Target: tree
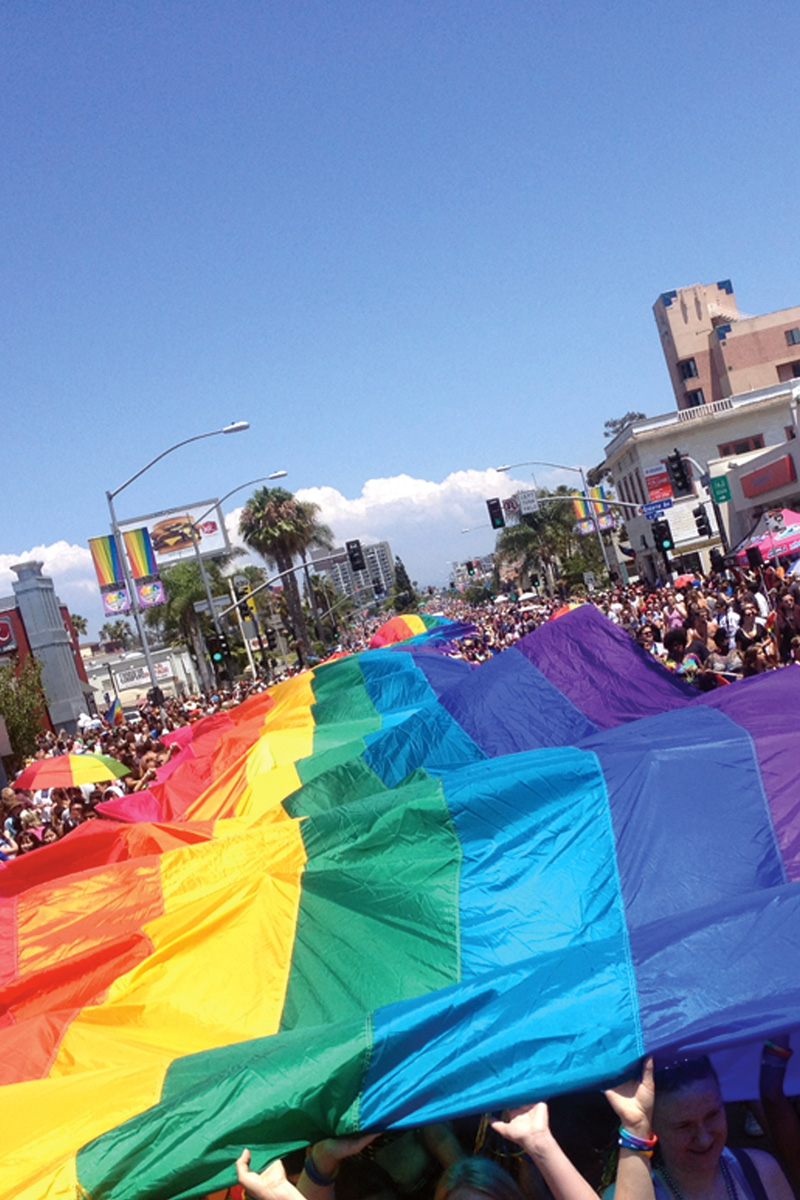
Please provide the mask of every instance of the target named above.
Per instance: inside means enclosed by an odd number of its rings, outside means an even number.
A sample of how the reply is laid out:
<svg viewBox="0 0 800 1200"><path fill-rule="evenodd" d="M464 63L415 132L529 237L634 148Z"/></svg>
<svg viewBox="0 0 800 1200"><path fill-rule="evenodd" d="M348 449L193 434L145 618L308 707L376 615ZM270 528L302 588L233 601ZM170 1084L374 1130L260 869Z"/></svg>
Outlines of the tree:
<svg viewBox="0 0 800 1200"><path fill-rule="evenodd" d="M24 758L33 755L36 749L36 738L41 729L46 707L41 678L42 669L39 661L32 656L28 656L20 666L16 658L0 666L0 714L4 717L12 749L11 762L12 771L21 766Z"/></svg>
<svg viewBox="0 0 800 1200"><path fill-rule="evenodd" d="M100 637L102 641L111 642L118 642L124 650L128 650L138 643L138 639L134 634L127 620L120 618L105 623L100 630Z"/></svg>
<svg viewBox="0 0 800 1200"><path fill-rule="evenodd" d="M307 550L312 547L332 549L333 535L329 528L318 521L319 505L298 501L292 493L280 487L272 488L262 487L255 492L241 514L239 531L247 546L254 550L283 575L283 586L290 620L300 659L304 662L304 649L309 643L308 631L295 572L291 570L296 557L301 557L305 562Z"/></svg>
<svg viewBox="0 0 800 1200"><path fill-rule="evenodd" d="M214 685L205 657L204 631L212 632L211 614L200 616L194 607L197 602L207 603L207 596L199 568L195 560L185 559L160 572L166 598L164 605L148 610L144 616L148 627L159 628L167 644L191 646L200 672L204 688L209 691ZM228 589L218 564L209 560L205 565L212 595L228 595Z"/></svg>
<svg viewBox="0 0 800 1200"><path fill-rule="evenodd" d="M86 618L78 614L70 613L70 620L75 632L78 637L85 636L88 630L88 622Z"/></svg>
<svg viewBox="0 0 800 1200"><path fill-rule="evenodd" d="M496 554L503 561L520 562L522 575L527 577L536 571L543 571L552 592L556 574L560 574L571 584L582 582L583 571L592 571L598 575L603 572L604 566L596 537L592 535L582 536L576 530L576 521L568 488L560 486L554 495L563 496L564 500L544 501L537 512L525 515L517 525L506 527L498 536Z"/></svg>
<svg viewBox="0 0 800 1200"><path fill-rule="evenodd" d="M646 414L636 411L629 411L619 418L613 418L605 421L604 426L604 436L606 441L610 441L618 435L628 425L635 421L639 420L646 419Z"/></svg>
<svg viewBox="0 0 800 1200"><path fill-rule="evenodd" d="M397 613L416 611L419 604L419 599L413 587L404 564L400 558L396 556L395 563L395 582L392 597L393 605Z"/></svg>

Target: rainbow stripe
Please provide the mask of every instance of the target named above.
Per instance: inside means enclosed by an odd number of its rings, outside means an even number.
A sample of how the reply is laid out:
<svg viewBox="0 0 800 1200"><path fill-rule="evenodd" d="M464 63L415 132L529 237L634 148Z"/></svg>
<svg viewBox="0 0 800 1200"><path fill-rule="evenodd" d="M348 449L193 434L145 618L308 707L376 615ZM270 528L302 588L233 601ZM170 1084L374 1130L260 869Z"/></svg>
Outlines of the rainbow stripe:
<svg viewBox="0 0 800 1200"><path fill-rule="evenodd" d="M240 1147L249 1145L256 1163L327 1134L424 1124L460 1113L491 1110L621 1077L646 1050L716 1051L730 1097L749 1095L757 1084L760 1039L776 1028L800 1028L800 814L797 809L800 671L775 672L699 698L587 604L542 628L477 669L412 643L338 659L177 734L180 750L148 800L158 821L95 822L0 872L0 1047L3 1197L175 1200L227 1186ZM800 1086L798 1067L790 1065L787 1089Z"/></svg>
<svg viewBox="0 0 800 1200"><path fill-rule="evenodd" d="M123 537L133 578L137 580L156 574L158 569L151 543L149 532L145 526L137 529L123 531Z"/></svg>
<svg viewBox="0 0 800 1200"><path fill-rule="evenodd" d="M110 534L88 539L91 554L99 586L102 588L122 581L124 577L115 540Z"/></svg>

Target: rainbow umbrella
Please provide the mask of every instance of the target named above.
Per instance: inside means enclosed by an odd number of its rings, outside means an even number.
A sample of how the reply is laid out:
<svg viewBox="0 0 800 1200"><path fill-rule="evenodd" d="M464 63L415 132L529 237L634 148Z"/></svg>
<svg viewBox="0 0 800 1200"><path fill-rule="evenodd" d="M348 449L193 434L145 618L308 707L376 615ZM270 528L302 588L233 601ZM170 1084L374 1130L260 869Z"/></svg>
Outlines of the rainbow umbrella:
<svg viewBox="0 0 800 1200"><path fill-rule="evenodd" d="M118 778L128 774L130 769L115 758L99 754L68 754L36 761L24 769L14 782L13 787L20 789L45 789L55 787L77 787L87 783L100 782L113 778Z"/></svg>

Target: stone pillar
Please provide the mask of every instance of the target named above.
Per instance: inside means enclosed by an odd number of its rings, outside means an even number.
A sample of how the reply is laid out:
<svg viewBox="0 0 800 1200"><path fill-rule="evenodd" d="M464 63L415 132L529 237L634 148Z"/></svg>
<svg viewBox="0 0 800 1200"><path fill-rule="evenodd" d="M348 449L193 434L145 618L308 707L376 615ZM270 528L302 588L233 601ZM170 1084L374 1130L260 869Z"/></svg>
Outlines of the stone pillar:
<svg viewBox="0 0 800 1200"><path fill-rule="evenodd" d="M10 567L19 578L12 585L16 598L17 608L24 624L31 650L42 666L42 679L50 718L55 729L65 728L70 732L75 732L78 715L87 709L87 703L74 661L71 643L63 622L52 579L42 576L42 562L30 561Z"/></svg>

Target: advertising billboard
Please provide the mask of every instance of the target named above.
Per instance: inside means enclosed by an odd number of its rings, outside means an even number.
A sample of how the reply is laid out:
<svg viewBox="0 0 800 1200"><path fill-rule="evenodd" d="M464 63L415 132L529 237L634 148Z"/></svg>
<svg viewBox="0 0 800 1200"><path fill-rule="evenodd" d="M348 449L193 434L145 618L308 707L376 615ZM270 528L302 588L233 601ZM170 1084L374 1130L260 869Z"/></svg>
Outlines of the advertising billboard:
<svg viewBox="0 0 800 1200"><path fill-rule="evenodd" d="M663 462L643 469L649 500L653 502L673 498L673 491L667 468Z"/></svg>
<svg viewBox="0 0 800 1200"><path fill-rule="evenodd" d="M144 527L148 530L152 550L159 568L194 556L192 532L193 527L200 552L204 556L211 556L227 552L230 546L219 501L207 500L188 505L138 517L119 522L119 528L123 531Z"/></svg>

